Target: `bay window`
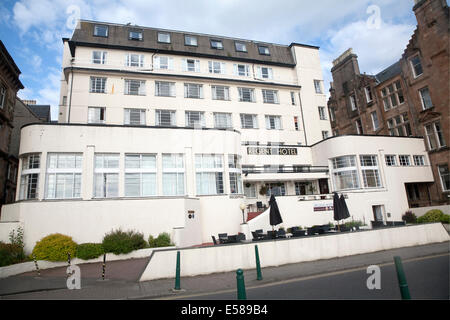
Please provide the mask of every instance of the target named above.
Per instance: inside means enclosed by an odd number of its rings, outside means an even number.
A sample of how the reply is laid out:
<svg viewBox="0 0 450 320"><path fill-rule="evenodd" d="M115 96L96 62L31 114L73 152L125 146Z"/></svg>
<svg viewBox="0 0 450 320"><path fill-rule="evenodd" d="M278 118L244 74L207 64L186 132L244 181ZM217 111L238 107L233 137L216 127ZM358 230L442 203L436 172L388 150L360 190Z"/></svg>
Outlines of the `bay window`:
<svg viewBox="0 0 450 320"><path fill-rule="evenodd" d="M138 197L153 196L157 195L157 182L156 175L157 171L156 166L156 155L148 154L125 154L125 197Z"/></svg>
<svg viewBox="0 0 450 320"><path fill-rule="evenodd" d="M163 195L168 196L181 196L185 195L185 174L183 154L162 154L162 164L163 174L162 178L163 182Z"/></svg>
<svg viewBox="0 0 450 320"><path fill-rule="evenodd" d="M40 154L31 154L22 158L22 167L20 181L20 185L19 200L32 199L36 199L38 195L38 188L40 169Z"/></svg>
<svg viewBox="0 0 450 320"><path fill-rule="evenodd" d="M99 198L105 198L118 197L119 173L119 154L95 154L94 177L94 197Z"/></svg>
<svg viewBox="0 0 450 320"><path fill-rule="evenodd" d="M81 198L81 186L82 164L82 154L56 153L49 153L47 160L46 192L46 199L58 199Z"/></svg>
<svg viewBox="0 0 450 320"><path fill-rule="evenodd" d="M332 159L333 171L332 169L334 184L335 182L335 189L336 191L352 189L360 189L360 184L359 179L356 162L356 156L353 155L349 156L345 156L339 157Z"/></svg>
<svg viewBox="0 0 450 320"><path fill-rule="evenodd" d="M198 195L214 195L223 194L224 192L223 173L224 175L223 159L223 155L211 154L195 154L196 178L196 189Z"/></svg>

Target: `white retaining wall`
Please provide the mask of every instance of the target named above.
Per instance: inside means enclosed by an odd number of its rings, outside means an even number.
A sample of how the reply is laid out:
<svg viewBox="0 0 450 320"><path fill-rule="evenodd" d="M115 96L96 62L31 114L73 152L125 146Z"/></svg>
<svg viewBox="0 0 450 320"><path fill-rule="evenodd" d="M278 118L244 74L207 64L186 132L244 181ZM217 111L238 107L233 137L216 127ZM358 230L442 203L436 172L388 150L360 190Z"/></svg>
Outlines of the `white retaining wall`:
<svg viewBox="0 0 450 320"><path fill-rule="evenodd" d="M448 241L450 240L448 233L443 227L441 223L436 223L372 230L368 231L354 232L331 235L309 237L275 241L253 242L248 244L232 245L226 245L180 250L181 266L181 276L191 276L214 273L234 271L238 269L255 269L255 261L254 246L258 245L261 267L277 266L287 264L333 258L412 246ZM176 259L177 250L155 251L140 280L141 281L175 277Z"/></svg>
<svg viewBox="0 0 450 320"><path fill-rule="evenodd" d="M437 209L442 211L445 214L450 214L450 205L444 205L440 206L434 206L426 207L412 208L408 209L411 211L418 217L425 215L428 211Z"/></svg>

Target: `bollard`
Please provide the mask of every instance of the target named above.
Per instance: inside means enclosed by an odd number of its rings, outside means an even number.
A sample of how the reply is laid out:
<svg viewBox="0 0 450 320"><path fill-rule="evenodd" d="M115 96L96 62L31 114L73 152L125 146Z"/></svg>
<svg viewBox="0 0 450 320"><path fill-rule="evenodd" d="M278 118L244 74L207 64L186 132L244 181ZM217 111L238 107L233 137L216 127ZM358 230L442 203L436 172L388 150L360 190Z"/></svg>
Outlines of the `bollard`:
<svg viewBox="0 0 450 320"><path fill-rule="evenodd" d="M260 264L259 254L258 250L258 246L256 244L255 246L255 251L256 263L257 279L258 280L262 280L262 274Z"/></svg>
<svg viewBox="0 0 450 320"><path fill-rule="evenodd" d="M175 285L174 291L175 290L181 290L180 285L180 253L181 252L177 251L176 268Z"/></svg>
<svg viewBox="0 0 450 320"><path fill-rule="evenodd" d="M40 271L36 260L36 256L34 254L33 257L36 269L38 276L40 276Z"/></svg>
<svg viewBox="0 0 450 320"><path fill-rule="evenodd" d="M106 253L105 253L103 258L102 273L102 280L105 280L105 275L106 259Z"/></svg>
<svg viewBox="0 0 450 320"><path fill-rule="evenodd" d="M70 252L67 253L68 257L68 261L67 259L68 265L69 267L71 264L71 256Z"/></svg>
<svg viewBox="0 0 450 320"><path fill-rule="evenodd" d="M411 300L411 298L408 286L403 268L401 258L395 255L394 260L396 268L398 281L399 283L400 291L402 298L402 300Z"/></svg>
<svg viewBox="0 0 450 320"><path fill-rule="evenodd" d="M245 282L244 279L243 271L242 269L238 269L236 272L237 286L237 299L240 300L246 300Z"/></svg>

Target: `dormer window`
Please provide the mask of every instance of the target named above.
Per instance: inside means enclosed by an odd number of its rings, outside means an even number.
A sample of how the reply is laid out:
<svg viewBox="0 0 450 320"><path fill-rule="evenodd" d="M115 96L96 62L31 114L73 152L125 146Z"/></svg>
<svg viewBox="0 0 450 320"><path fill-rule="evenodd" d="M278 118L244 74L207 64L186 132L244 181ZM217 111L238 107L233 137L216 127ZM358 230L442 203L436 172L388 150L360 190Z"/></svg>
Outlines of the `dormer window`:
<svg viewBox="0 0 450 320"><path fill-rule="evenodd" d="M259 54L264 55L270 55L270 52L268 47L266 46L258 46L258 48Z"/></svg>
<svg viewBox="0 0 450 320"><path fill-rule="evenodd" d="M132 30L129 33L129 39L132 40L142 41L143 40L143 36L142 31Z"/></svg>
<svg viewBox="0 0 450 320"><path fill-rule="evenodd" d="M236 51L241 52L247 52L246 46L245 43L239 42L235 42L235 47Z"/></svg>
<svg viewBox="0 0 450 320"><path fill-rule="evenodd" d="M223 49L223 45L222 41L218 40L210 40L211 46L211 48L221 50Z"/></svg>
<svg viewBox="0 0 450 320"><path fill-rule="evenodd" d="M95 25L94 28L94 36L104 37L108 37L108 26L104 25Z"/></svg>
<svg viewBox="0 0 450 320"><path fill-rule="evenodd" d="M170 35L169 33L165 33L159 32L158 35L158 42L163 43L171 43Z"/></svg>
<svg viewBox="0 0 450 320"><path fill-rule="evenodd" d="M197 37L189 35L185 35L185 45L192 46L197 46Z"/></svg>

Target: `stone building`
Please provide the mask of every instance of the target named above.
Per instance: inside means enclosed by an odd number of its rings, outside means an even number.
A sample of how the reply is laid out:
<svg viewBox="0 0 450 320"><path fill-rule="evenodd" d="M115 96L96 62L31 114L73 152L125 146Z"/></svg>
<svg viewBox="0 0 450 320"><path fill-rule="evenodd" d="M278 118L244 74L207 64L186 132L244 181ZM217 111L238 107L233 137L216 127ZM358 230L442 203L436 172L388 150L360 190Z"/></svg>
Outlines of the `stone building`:
<svg viewBox="0 0 450 320"><path fill-rule="evenodd" d="M356 53L355 55L350 48L334 61L332 70L333 80L330 90L330 97L328 104L333 135L356 134L402 136L424 136L430 161L434 179L434 183L419 183L413 182L405 184L410 207L437 205L449 203L450 187L449 162L450 155L448 146L450 142L449 95L449 8L445 0L423 0L415 2L413 9L417 19L417 27L401 58L392 65L375 75L360 74ZM417 159L398 159L390 157L387 161L392 161L391 166L402 165L409 161L417 161Z"/></svg>

